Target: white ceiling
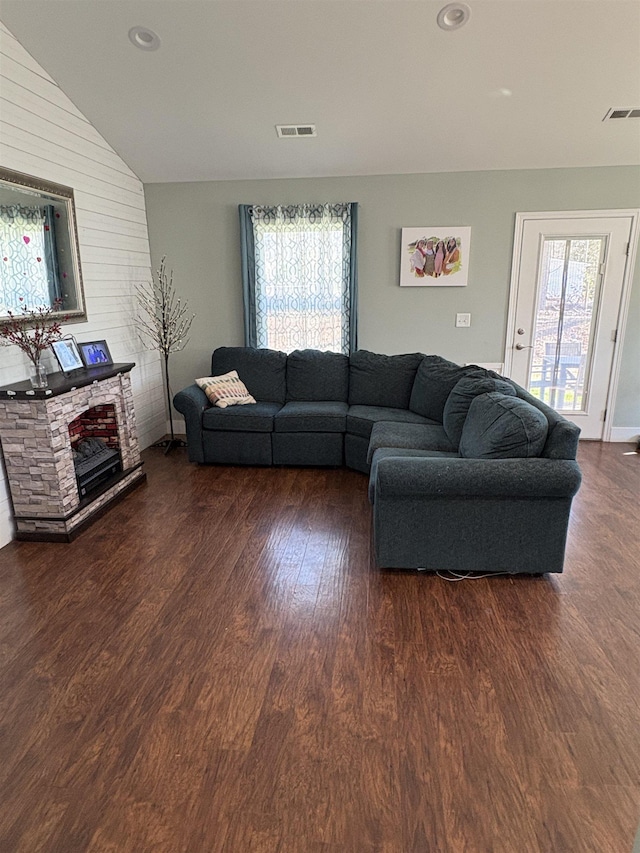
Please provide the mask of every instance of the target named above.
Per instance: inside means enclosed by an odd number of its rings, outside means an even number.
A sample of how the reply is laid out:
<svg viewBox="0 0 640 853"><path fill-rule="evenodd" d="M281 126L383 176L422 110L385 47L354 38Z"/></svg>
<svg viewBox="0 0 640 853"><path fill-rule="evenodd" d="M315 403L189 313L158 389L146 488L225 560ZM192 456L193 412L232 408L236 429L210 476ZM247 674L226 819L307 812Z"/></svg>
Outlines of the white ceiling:
<svg viewBox="0 0 640 853"><path fill-rule="evenodd" d="M640 164L640 119L601 121L609 107L640 107L640 2L636 0L467 0L473 13L466 27L449 33L439 29L435 18L444 0L95 0L1 0L0 18L144 182L200 181L226 179L390 174L419 172ZM156 53L133 48L126 34L136 24L157 31L163 43ZM316 123L317 139L277 139L274 124Z"/></svg>

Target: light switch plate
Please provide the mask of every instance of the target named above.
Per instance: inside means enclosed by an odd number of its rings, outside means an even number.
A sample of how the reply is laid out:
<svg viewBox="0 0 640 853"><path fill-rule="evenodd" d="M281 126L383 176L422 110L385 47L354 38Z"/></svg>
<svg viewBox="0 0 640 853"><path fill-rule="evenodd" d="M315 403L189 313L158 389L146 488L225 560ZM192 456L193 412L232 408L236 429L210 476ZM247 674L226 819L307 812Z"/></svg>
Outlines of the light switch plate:
<svg viewBox="0 0 640 853"><path fill-rule="evenodd" d="M456 327L471 327L471 313L456 313Z"/></svg>

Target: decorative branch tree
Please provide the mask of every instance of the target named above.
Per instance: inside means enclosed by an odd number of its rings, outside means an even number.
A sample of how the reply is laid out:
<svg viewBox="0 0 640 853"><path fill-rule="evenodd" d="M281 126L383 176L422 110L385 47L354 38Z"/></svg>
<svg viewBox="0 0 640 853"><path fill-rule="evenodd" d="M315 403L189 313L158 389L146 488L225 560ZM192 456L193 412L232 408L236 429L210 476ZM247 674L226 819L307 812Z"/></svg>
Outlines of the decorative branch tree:
<svg viewBox="0 0 640 853"><path fill-rule="evenodd" d="M170 439L159 442L155 446L165 446L165 454L178 446L184 446L184 442L175 438L174 429L169 374L169 358L171 354L183 350L187 344L190 328L195 315L189 315L187 302L183 303L176 295L173 283L173 270L167 275L165 263L167 257L163 256L158 270L149 290L140 286L136 287L139 310L139 337L146 347L160 352L164 360L164 375L170 423Z"/></svg>

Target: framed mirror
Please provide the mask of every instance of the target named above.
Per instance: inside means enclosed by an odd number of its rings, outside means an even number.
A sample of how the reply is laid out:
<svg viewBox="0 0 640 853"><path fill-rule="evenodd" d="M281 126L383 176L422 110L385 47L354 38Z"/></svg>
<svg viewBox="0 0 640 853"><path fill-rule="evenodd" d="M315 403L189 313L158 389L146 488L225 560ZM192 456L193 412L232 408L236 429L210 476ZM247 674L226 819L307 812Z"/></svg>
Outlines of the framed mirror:
<svg viewBox="0 0 640 853"><path fill-rule="evenodd" d="M23 308L34 310L40 307L58 307L53 316L67 317L71 323L87 320L83 288L73 189L0 167L0 325L9 321L9 310L19 319Z"/></svg>

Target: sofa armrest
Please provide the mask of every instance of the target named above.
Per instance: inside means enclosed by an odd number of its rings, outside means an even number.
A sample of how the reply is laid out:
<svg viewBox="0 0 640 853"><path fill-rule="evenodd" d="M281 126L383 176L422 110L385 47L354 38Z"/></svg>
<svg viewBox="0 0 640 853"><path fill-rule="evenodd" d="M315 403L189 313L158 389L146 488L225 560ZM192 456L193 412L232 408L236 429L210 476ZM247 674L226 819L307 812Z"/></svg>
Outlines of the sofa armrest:
<svg viewBox="0 0 640 853"><path fill-rule="evenodd" d="M174 397L173 404L177 411L184 415L185 420L189 461L203 463L204 457L202 438L202 415L205 410L210 407L210 403L206 395L196 383L178 392Z"/></svg>
<svg viewBox="0 0 640 853"><path fill-rule="evenodd" d="M375 498L398 497L407 497L536 498L571 498L577 491L581 482L581 474L578 464L571 460L555 460L543 458L485 459L451 458L412 458L390 457L380 460L375 488Z"/></svg>

